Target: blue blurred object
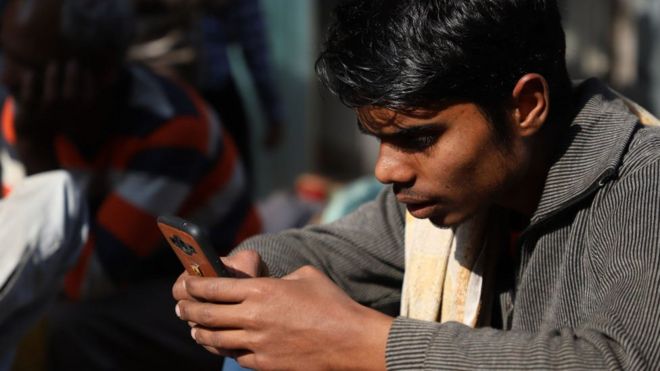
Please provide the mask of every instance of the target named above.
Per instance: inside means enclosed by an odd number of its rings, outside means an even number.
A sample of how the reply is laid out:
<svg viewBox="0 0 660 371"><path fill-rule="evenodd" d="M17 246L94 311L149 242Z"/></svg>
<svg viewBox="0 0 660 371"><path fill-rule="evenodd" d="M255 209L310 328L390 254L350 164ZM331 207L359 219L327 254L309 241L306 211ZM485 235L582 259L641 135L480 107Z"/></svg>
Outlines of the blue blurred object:
<svg viewBox="0 0 660 371"><path fill-rule="evenodd" d="M244 368L239 365L233 358L226 357L223 364L222 371L250 371L251 369Z"/></svg>
<svg viewBox="0 0 660 371"><path fill-rule="evenodd" d="M354 181L346 185L332 194L328 203L322 214L320 221L322 223L328 223L336 220L352 212L365 203L375 199L378 194L382 189L383 185L377 181L374 176L367 176Z"/></svg>

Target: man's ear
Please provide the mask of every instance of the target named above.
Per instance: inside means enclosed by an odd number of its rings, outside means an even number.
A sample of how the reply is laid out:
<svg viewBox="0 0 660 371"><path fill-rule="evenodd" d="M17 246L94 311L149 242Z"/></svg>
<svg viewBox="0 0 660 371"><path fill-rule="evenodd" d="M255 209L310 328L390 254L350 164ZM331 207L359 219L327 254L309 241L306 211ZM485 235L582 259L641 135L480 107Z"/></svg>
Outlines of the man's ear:
<svg viewBox="0 0 660 371"><path fill-rule="evenodd" d="M530 137L539 131L543 126L548 118L550 106L549 90L547 82L543 76L535 73L531 73L523 76L516 84L512 93L514 130L520 137Z"/></svg>

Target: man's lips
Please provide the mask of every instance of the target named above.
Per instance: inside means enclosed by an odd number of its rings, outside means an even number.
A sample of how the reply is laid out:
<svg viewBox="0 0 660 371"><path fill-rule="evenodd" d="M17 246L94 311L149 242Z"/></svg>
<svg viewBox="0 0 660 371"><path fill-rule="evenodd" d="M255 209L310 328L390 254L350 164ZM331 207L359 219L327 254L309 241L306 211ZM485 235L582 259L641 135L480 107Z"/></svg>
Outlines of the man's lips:
<svg viewBox="0 0 660 371"><path fill-rule="evenodd" d="M397 196L397 200L401 203L405 204L410 214L419 219L423 219L431 217L437 205L437 201L428 200L424 200L405 197L401 197Z"/></svg>

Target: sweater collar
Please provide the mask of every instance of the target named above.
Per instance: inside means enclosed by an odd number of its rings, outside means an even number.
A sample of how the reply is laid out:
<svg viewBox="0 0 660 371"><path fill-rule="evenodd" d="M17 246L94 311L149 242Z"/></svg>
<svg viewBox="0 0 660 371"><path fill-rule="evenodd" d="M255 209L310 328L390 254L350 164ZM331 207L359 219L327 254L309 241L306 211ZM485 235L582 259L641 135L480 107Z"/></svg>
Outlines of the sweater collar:
<svg viewBox="0 0 660 371"><path fill-rule="evenodd" d="M621 98L597 79L591 79L583 82L575 88L577 114L568 128L558 149L558 158L550 168L538 207L531 220L532 225L538 223L576 203L588 196L614 177L638 122L638 118L630 112Z"/></svg>

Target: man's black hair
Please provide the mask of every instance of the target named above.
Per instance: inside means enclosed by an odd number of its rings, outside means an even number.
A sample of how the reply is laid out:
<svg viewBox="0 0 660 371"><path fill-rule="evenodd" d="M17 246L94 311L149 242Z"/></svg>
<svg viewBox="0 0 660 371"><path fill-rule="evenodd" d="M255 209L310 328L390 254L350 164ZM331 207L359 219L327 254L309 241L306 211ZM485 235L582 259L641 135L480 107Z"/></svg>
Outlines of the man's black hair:
<svg viewBox="0 0 660 371"><path fill-rule="evenodd" d="M569 100L571 88L565 61L565 37L556 0L350 0L338 5L322 52L315 66L321 81L349 107L374 106L389 108L399 112L409 112L416 109L436 109L454 101L467 101L476 103L495 125L496 132L506 139L508 130L503 123L515 83L526 73L539 73L549 82L551 102L551 119L564 109Z"/></svg>

